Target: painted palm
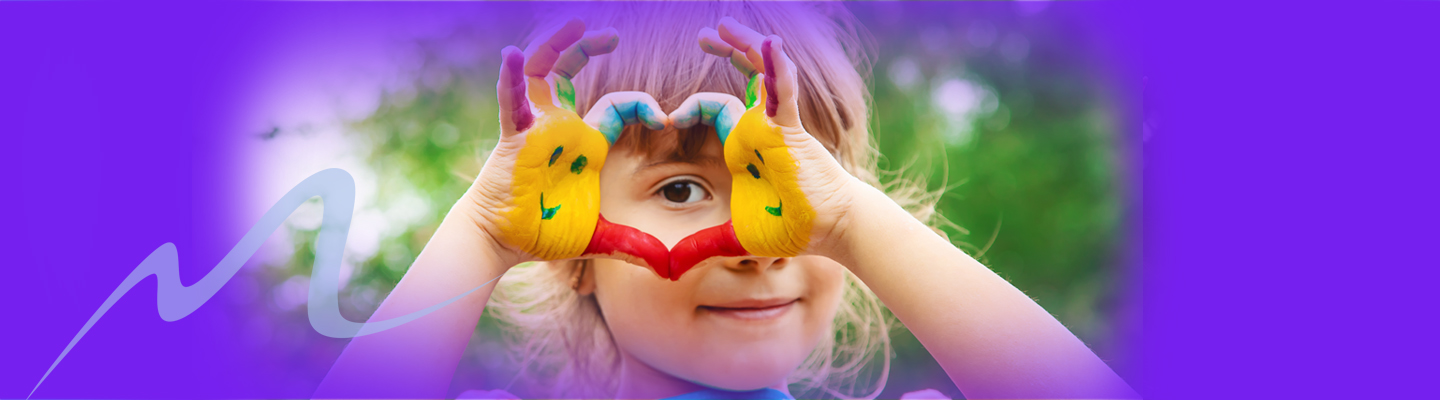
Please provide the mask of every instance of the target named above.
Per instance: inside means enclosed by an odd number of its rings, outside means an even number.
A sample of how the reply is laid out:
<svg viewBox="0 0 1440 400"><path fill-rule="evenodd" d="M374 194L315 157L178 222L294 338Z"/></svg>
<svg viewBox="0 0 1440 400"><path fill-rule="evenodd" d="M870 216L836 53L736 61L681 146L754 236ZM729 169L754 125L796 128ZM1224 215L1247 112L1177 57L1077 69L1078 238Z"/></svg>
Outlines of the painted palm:
<svg viewBox="0 0 1440 400"><path fill-rule="evenodd" d="M699 232L681 241L671 252L672 273L683 273L708 257L752 255L774 257L789 257L799 255L810 247L816 212L800 182L800 165L794 145L801 142L811 147L821 146L804 129L799 118L796 96L795 67L781 49L782 43L779 37L766 37L728 18L720 23L718 30L703 29L699 38L701 48L708 53L729 58L735 67L750 78L745 101L723 93L697 93L670 116L678 128L701 123L713 126L724 145L725 161L732 176L731 221ZM822 157L830 157L821 149Z"/></svg>
<svg viewBox="0 0 1440 400"><path fill-rule="evenodd" d="M612 52L619 42L614 29L586 32L582 22L573 19L547 39L538 41L523 53L511 46L502 51L503 66L497 90L500 99L503 136L495 153L503 158L513 152L514 166L509 181L508 198L500 201L499 238L509 246L542 260L556 260L593 255L614 257L651 267L661 276L670 279L668 252L660 240L630 227L607 222L599 213L599 174L611 146L627 124L644 124L653 129L665 129L666 121L653 98L642 92L616 92L603 96L583 119L574 110L574 89L569 80L588 62L588 57Z"/></svg>

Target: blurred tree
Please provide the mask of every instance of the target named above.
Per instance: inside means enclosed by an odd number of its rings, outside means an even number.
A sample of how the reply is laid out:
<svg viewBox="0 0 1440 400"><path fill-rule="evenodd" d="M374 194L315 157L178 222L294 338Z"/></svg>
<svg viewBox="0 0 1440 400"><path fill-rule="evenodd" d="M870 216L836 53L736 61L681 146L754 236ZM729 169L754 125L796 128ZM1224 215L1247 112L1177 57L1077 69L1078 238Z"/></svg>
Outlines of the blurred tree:
<svg viewBox="0 0 1440 400"><path fill-rule="evenodd" d="M952 223L945 228L952 240L1040 303L1112 365L1124 350L1113 334L1120 292L1125 204L1117 112L1097 74L1094 38L1084 26L1040 5L868 3L850 6L881 45L871 85L874 96L873 132L883 156L882 166L909 178L929 178L931 189L946 191L938 211ZM345 311L355 319L369 315L404 273L450 207L468 187L498 132L493 88L499 48L508 43L495 35L464 28L448 36L414 42L423 62L403 90L384 93L377 111L346 126L351 138L365 143L363 157L377 175L376 207L387 212L424 211L402 224L388 227L375 254L357 265L341 297L352 300ZM931 387L961 398L942 370L909 333L899 330L895 339L897 355L884 398L896 398L908 391ZM468 356L455 379L454 390L504 387L514 368L502 361ZM291 235L296 251L271 281L277 289L290 277L309 273L314 232L297 228ZM496 324L484 317L472 354L495 353ZM459 62L447 54L460 47L479 54ZM296 310L296 324L304 324L304 311Z"/></svg>

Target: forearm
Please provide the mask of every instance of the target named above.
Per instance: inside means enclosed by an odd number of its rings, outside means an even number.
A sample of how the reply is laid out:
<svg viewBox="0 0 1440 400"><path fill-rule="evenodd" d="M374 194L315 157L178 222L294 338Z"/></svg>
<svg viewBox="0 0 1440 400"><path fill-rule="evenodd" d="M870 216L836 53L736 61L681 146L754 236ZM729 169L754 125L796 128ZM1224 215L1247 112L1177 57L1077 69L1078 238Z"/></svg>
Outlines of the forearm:
<svg viewBox="0 0 1440 400"><path fill-rule="evenodd" d="M443 397L465 347L495 286L492 282L459 300L423 317L386 331L352 339L316 392L316 397L376 396L389 397ZM405 315L453 298L503 274L515 262L501 256L495 241L475 223L464 199L450 212L405 275L369 320L380 321Z"/></svg>
<svg viewBox="0 0 1440 400"><path fill-rule="evenodd" d="M832 257L851 269L881 299L934 356L967 398L1124 398L1139 397L1090 350L1051 315L1015 287L926 227L878 191L866 186L856 197L856 211L850 212L846 236L841 238L841 250Z"/></svg>

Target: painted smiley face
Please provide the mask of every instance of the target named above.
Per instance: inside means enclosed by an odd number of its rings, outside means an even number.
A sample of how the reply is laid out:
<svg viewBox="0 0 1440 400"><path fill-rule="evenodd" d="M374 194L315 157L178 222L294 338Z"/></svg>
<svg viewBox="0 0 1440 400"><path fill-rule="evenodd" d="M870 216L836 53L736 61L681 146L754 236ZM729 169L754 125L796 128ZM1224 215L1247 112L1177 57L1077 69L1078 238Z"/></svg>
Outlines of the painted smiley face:
<svg viewBox="0 0 1440 400"><path fill-rule="evenodd" d="M781 217L783 213L782 206L783 208L783 201L777 199L776 207L764 206L766 212L777 217ZM747 165L746 170L750 172L754 179L761 179L760 173L757 167L753 163ZM754 154L763 166L764 164L764 158L757 149Z"/></svg>
<svg viewBox="0 0 1440 400"><path fill-rule="evenodd" d="M785 144L783 133L765 117L764 106L756 106L747 110L739 119L725 141L725 158L733 179L731 206L732 219L737 237L746 250L755 255L779 257L794 256L807 248L814 212L797 182L798 165Z"/></svg>
<svg viewBox="0 0 1440 400"><path fill-rule="evenodd" d="M587 247L599 219L599 166L604 165L610 142L599 131L586 124L574 113L550 112L540 116L531 130L525 133L526 144L517 157L511 189L514 206L507 214L512 225L506 228L504 235L511 245L542 259L578 258Z"/></svg>
<svg viewBox="0 0 1440 400"><path fill-rule="evenodd" d="M548 220L552 219L562 206L556 203L554 207L546 207L544 197L543 191L540 197L540 216L541 220ZM574 157L574 161L570 163L570 173L579 174L583 173L588 163L588 158L583 154L579 154ZM558 159L564 154L564 146L557 146L551 155L548 163L548 167L553 167Z"/></svg>

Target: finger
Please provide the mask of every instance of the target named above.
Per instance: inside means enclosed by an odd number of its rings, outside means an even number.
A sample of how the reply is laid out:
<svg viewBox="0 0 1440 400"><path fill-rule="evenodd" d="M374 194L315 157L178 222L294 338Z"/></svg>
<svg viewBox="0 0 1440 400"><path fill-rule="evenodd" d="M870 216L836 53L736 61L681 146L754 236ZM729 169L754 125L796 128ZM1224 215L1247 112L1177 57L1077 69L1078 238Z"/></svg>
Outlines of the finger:
<svg viewBox="0 0 1440 400"><path fill-rule="evenodd" d="M525 60L520 50L514 46L506 46L501 53L502 64L497 85L497 97L500 113L499 119L502 130L502 135L507 136L517 134L526 130L533 124L534 116L530 107L530 103L526 96L526 79L522 72Z"/></svg>
<svg viewBox="0 0 1440 400"><path fill-rule="evenodd" d="M771 35L762 43L761 51L764 56L764 88L767 114L773 122L781 126L794 127L801 127L798 108L798 77L796 67L783 50L783 40L777 36Z"/></svg>
<svg viewBox="0 0 1440 400"><path fill-rule="evenodd" d="M718 28L719 35L722 40L732 46L736 50L743 53L745 57L751 65L758 68L763 65L762 54L758 51L765 36L729 17L721 18Z"/></svg>
<svg viewBox="0 0 1440 400"><path fill-rule="evenodd" d="M570 111L575 111L575 90L571 80L588 62L590 56L605 54L614 50L618 44L618 34L614 28L608 28L603 30L586 32L583 38L563 50L551 71L554 89L560 107Z"/></svg>
<svg viewBox="0 0 1440 400"><path fill-rule="evenodd" d="M708 27L703 27L699 32L698 39L702 50L709 54L724 57L729 57L734 50L733 46L731 46L723 41L716 30Z"/></svg>
<svg viewBox="0 0 1440 400"><path fill-rule="evenodd" d="M535 77L543 78L550 73L558 60L561 52L569 47L580 39L584 33L584 23L577 19L571 19L549 37L544 37L531 45L526 51L525 75Z"/></svg>
<svg viewBox="0 0 1440 400"><path fill-rule="evenodd" d="M701 48L707 53L729 59L734 67L747 77L753 76L758 70L749 61L746 57L744 52L735 50L734 47L724 41L716 30L708 28L702 28L699 34L699 40Z"/></svg>
<svg viewBox="0 0 1440 400"><path fill-rule="evenodd" d="M590 242L581 256L594 256L624 260L633 264L646 266L650 268L663 278L672 279L669 271L670 263L668 250L662 242L653 236L632 227L608 222L602 214L599 218Z"/></svg>
<svg viewBox="0 0 1440 400"><path fill-rule="evenodd" d="M610 143L615 144L626 125L641 124L653 130L664 130L670 122L668 115L664 114L655 99L647 93L634 91L628 92L615 92L607 94L598 100L584 118L585 122L600 131Z"/></svg>
<svg viewBox="0 0 1440 400"><path fill-rule="evenodd" d="M557 101L556 88L546 79L559 59L561 52L569 47L580 39L584 33L584 23L577 19L571 19L554 32L548 35L543 35L526 49L525 54L524 73L527 78L528 94L531 101L538 105L552 105L564 107L564 104ZM570 87L572 94L574 87Z"/></svg>
<svg viewBox="0 0 1440 400"><path fill-rule="evenodd" d="M670 251L669 280L678 280L680 276L704 260L714 257L735 257L749 255L740 243L734 229L732 221L728 221L723 224L702 230L683 239Z"/></svg>
<svg viewBox="0 0 1440 400"><path fill-rule="evenodd" d="M703 92L692 95L683 102L669 117L673 126L680 129L689 128L697 124L703 124L714 127L722 145L745 110L744 104L737 98L731 95L722 93Z"/></svg>
<svg viewBox="0 0 1440 400"><path fill-rule="evenodd" d="M588 61L588 57L610 53L618 46L618 32L613 28L607 28L602 30L585 32L584 36L561 52L551 71L560 76L569 79L573 78Z"/></svg>

